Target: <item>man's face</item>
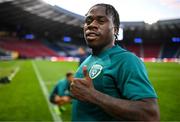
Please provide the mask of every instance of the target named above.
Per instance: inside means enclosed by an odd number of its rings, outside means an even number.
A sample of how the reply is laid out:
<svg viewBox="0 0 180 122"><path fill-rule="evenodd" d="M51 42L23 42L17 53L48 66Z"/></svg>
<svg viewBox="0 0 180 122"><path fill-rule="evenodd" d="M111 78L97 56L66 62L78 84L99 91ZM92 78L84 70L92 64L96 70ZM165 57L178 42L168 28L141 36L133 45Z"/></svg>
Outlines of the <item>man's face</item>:
<svg viewBox="0 0 180 122"><path fill-rule="evenodd" d="M112 18L112 16L108 15L106 15L106 11L105 7L99 6L95 6L91 8L87 14L84 26L84 36L86 40L87 45L91 48L101 49L111 44L114 39L114 26Z"/></svg>
<svg viewBox="0 0 180 122"><path fill-rule="evenodd" d="M73 77L74 79L73 75L71 75L67 77L67 79L69 82L73 81Z"/></svg>

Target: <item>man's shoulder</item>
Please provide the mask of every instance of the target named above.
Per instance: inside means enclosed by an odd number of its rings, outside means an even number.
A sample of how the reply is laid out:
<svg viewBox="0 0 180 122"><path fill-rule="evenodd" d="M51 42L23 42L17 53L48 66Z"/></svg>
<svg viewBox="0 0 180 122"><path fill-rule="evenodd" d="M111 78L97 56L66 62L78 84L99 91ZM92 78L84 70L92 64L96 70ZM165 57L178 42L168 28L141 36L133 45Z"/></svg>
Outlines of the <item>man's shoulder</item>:
<svg viewBox="0 0 180 122"><path fill-rule="evenodd" d="M141 66L143 63L140 59L139 57L138 57L133 53L129 51L127 51L127 50L120 47L121 48L118 48L114 51L111 53L110 52L109 58L112 64L118 64L125 67Z"/></svg>
<svg viewBox="0 0 180 122"><path fill-rule="evenodd" d="M59 80L59 82L63 82L67 80L64 78L63 78Z"/></svg>
<svg viewBox="0 0 180 122"><path fill-rule="evenodd" d="M129 51L119 46L115 46L117 47L115 48L110 52L112 53L109 53L109 56L112 58L118 58L123 59L121 58L125 59L138 58L136 55Z"/></svg>
<svg viewBox="0 0 180 122"><path fill-rule="evenodd" d="M67 82L68 81L64 78L65 79L60 79L58 82L58 84L63 84Z"/></svg>

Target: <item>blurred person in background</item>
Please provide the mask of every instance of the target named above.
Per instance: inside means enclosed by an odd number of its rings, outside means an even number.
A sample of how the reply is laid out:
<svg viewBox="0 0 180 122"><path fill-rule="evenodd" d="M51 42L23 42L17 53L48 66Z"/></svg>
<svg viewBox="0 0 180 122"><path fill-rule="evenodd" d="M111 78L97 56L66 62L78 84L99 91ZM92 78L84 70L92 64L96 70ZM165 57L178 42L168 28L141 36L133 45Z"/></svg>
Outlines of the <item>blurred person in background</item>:
<svg viewBox="0 0 180 122"><path fill-rule="evenodd" d="M66 78L58 81L58 82L53 89L50 95L50 102L59 106L60 112L62 112L67 108L63 107L63 105L71 102L70 89L70 82L71 82L73 78L73 74L72 72L68 72L67 74L66 72Z"/></svg>
<svg viewBox="0 0 180 122"><path fill-rule="evenodd" d="M79 66L87 57L87 55L85 49L83 47L79 47L77 51L78 53L78 55L77 55L79 59Z"/></svg>
<svg viewBox="0 0 180 122"><path fill-rule="evenodd" d="M92 49L92 53L80 66L77 71L74 79L70 86L71 93L74 98L73 101L72 121L117 121L122 120L127 121L131 120L136 121L159 121L159 111L156 93L148 78L147 72L145 67L143 63L138 57L119 46L114 44L117 38L120 23L119 19L119 15L115 8L111 5L107 4L97 4L92 6L86 15L84 27L84 34L86 41L87 45Z"/></svg>

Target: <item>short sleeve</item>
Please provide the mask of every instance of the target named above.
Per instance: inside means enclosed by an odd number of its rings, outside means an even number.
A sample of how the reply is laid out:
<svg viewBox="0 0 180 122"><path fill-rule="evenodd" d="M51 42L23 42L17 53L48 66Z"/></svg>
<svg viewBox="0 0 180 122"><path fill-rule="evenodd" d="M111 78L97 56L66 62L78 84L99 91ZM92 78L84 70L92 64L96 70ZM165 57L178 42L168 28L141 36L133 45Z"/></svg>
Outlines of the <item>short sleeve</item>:
<svg viewBox="0 0 180 122"><path fill-rule="evenodd" d="M150 81L149 81L145 67L142 61L136 57L135 56L131 56L127 62L123 64L124 65L120 68L119 79L121 82L118 87L122 90L122 95L126 98L131 100L135 100L147 98L157 98L157 95Z"/></svg>

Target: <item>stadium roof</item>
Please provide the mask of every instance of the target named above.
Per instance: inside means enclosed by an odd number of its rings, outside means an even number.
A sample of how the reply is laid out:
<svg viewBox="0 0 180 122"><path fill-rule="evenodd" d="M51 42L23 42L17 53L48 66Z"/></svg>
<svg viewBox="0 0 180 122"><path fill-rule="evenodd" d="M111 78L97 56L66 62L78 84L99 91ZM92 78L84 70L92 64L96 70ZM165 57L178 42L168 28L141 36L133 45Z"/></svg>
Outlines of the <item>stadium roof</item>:
<svg viewBox="0 0 180 122"><path fill-rule="evenodd" d="M83 24L83 17L63 9L59 7L54 7L40 0L0 0L0 19L1 25L3 24L7 25L22 26L28 29L33 32L37 32L42 34L42 32L48 32L49 34L53 34L54 36L63 35L68 35L77 34L77 36L78 36Z"/></svg>
<svg viewBox="0 0 180 122"><path fill-rule="evenodd" d="M145 21L145 22L150 24L154 23L159 20L174 19L180 18L180 1L178 0L68 0L68 3L67 0L42 0L44 1L48 3L48 4L55 5L59 6L65 9L81 15L84 16L89 9L91 7L96 4L100 3L104 3L113 5L116 9L120 15L120 20L123 21L131 21L129 22L136 21ZM76 6L81 6L79 7Z"/></svg>
<svg viewBox="0 0 180 122"><path fill-rule="evenodd" d="M12 26L16 28L16 30L19 26L24 28L30 32L36 33L38 36L42 37L47 35L52 37L53 38L57 38L61 37L65 35L70 36L77 39L83 39L83 34L82 29L84 18L84 16L81 16L57 6L52 6L46 3L41 0L0 0L0 25L1 29L5 26ZM121 22L121 28L123 28L124 32L124 38L128 40L132 39L134 37L139 37L151 39L162 38L160 39L165 39L169 38L173 36L179 36L180 38L180 19L177 19L173 20L168 20L158 21L158 22L151 25L144 22Z"/></svg>

